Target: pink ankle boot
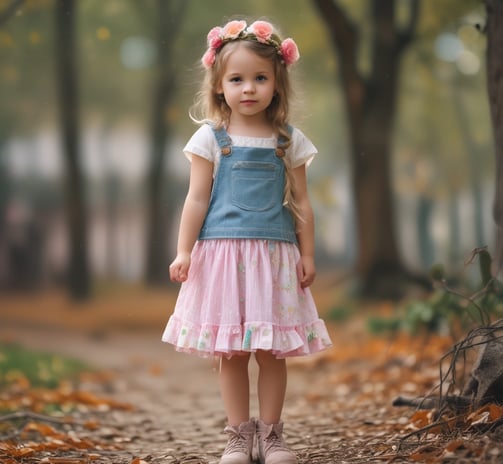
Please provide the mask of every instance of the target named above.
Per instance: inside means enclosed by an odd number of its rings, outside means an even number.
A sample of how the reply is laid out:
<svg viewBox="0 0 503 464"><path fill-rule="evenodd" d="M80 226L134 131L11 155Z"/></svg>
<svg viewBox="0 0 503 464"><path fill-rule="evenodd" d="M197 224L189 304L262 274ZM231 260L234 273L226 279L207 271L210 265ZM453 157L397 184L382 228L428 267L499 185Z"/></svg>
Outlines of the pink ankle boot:
<svg viewBox="0 0 503 464"><path fill-rule="evenodd" d="M256 427L255 420L250 418L250 421L241 423L238 427L227 425L223 431L229 435L228 442L219 464L251 464L251 457Z"/></svg>
<svg viewBox="0 0 503 464"><path fill-rule="evenodd" d="M259 419L257 422L257 438L259 458L261 464L297 464L297 460L293 452L288 449L282 436L283 428L283 423L281 422L277 424L266 424Z"/></svg>

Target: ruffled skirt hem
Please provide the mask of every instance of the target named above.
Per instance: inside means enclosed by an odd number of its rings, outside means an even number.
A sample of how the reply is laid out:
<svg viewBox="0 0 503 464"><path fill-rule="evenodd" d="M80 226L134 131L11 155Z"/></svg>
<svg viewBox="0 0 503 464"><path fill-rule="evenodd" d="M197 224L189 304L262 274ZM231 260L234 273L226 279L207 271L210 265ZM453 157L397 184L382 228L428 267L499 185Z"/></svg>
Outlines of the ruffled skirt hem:
<svg viewBox="0 0 503 464"><path fill-rule="evenodd" d="M267 322L246 322L241 325L200 325L182 320L174 315L169 319L161 341L173 344L177 351L192 354L196 354L202 357L223 356L229 358L234 355L261 350L272 352L277 358L283 358L310 355L326 349L332 346L325 324L321 319L301 326L285 327L279 327Z"/></svg>
<svg viewBox="0 0 503 464"><path fill-rule="evenodd" d="M309 288L301 288L302 265L298 247L292 243L261 240L223 240L202 240L197 242L192 253L192 261L187 281L182 284L174 310L165 329L162 340L174 345L178 351L198 354L202 356L231 356L238 353L266 350L281 358L315 353L332 345L325 324L319 317Z"/></svg>

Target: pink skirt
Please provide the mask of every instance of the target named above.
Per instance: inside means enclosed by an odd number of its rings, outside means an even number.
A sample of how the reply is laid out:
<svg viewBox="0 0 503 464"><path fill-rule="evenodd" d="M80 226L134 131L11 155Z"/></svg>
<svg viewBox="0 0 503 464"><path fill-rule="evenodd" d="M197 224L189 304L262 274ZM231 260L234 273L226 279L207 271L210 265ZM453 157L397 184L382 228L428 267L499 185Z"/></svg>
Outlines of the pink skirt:
<svg viewBox="0 0 503 464"><path fill-rule="evenodd" d="M182 284L174 311L168 322L162 337L163 341L174 345L177 351L197 354L205 357L213 355L230 357L235 354L260 350L270 351L278 358L306 355L318 352L332 346L325 324L319 317L309 288L301 289L299 282L301 264L299 251L296 245L286 242L259 240L218 239L197 241L192 254L191 265L187 281Z"/></svg>

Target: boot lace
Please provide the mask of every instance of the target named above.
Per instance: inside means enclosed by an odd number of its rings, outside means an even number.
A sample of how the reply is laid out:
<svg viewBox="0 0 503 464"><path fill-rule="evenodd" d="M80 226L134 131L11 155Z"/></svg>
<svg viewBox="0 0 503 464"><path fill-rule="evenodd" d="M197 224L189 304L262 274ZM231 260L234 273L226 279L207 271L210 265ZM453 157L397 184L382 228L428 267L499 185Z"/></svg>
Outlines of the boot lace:
<svg viewBox="0 0 503 464"><path fill-rule="evenodd" d="M242 433L234 427L228 426L223 431L229 435L228 441L224 453L225 454L237 453L238 452L243 453L247 455L250 453L248 442L248 438L246 434Z"/></svg>
<svg viewBox="0 0 503 464"><path fill-rule="evenodd" d="M263 435L263 445L265 454L271 453L277 451L281 451L290 452L286 446L283 438L281 432L278 433L273 427Z"/></svg>

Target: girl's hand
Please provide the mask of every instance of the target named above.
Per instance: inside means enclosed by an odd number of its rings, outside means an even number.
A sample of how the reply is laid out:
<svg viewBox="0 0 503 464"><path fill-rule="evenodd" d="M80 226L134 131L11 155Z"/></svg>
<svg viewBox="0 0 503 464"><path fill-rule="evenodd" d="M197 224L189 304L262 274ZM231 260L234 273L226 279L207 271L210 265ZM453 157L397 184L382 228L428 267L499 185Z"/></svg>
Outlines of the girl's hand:
<svg viewBox="0 0 503 464"><path fill-rule="evenodd" d="M170 279L175 282L182 282L186 281L188 277L188 273L190 266L191 259L190 257L190 253L178 253L176 257L169 267Z"/></svg>
<svg viewBox="0 0 503 464"><path fill-rule="evenodd" d="M301 258L302 270L302 274L300 284L302 289L310 286L313 282L316 276L316 270L313 256L302 256Z"/></svg>

